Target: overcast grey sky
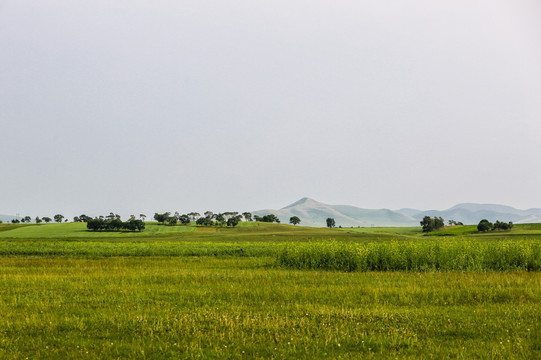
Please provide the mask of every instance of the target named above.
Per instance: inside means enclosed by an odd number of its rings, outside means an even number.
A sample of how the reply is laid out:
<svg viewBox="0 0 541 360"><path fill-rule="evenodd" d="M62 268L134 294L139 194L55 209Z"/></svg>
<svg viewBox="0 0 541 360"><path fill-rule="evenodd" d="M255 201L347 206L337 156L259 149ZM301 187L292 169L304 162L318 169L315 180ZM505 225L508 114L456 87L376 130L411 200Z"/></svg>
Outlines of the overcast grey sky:
<svg viewBox="0 0 541 360"><path fill-rule="evenodd" d="M306 196L331 204L349 204L366 208L396 208L444 209L461 202L501 203L521 208L541 207L541 2L537 0L288 1L54 1L0 0L0 213L45 216L60 212L67 215L144 212L226 210L248 211L264 208L279 208Z"/></svg>

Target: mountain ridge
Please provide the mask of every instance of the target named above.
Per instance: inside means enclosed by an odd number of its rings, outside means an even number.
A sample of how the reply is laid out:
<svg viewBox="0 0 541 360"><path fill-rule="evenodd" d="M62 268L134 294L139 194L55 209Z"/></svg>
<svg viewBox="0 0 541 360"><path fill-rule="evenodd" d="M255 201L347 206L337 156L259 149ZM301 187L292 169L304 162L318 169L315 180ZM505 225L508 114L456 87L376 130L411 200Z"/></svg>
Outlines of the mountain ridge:
<svg viewBox="0 0 541 360"><path fill-rule="evenodd" d="M337 226L361 226L365 227L374 226L414 226L418 224L418 221L408 216L394 212L388 209L364 209L349 205L331 205L322 203L307 197L303 198L280 209L267 209L255 211L252 214L260 216L271 213L275 215L284 223L288 223L291 216L298 216L301 220L301 225L310 226L325 226L327 217L334 218Z"/></svg>
<svg viewBox="0 0 541 360"><path fill-rule="evenodd" d="M277 216L282 223L288 223L291 216L298 216L301 220L301 225L308 226L325 226L327 217L334 218L337 226L349 227L354 226L366 227L375 226L419 226L419 222L425 216L442 216L446 222L450 220L460 221L465 224L477 224L482 218L493 222L497 220L509 222L522 223L541 222L541 208L533 208L525 210L517 209L507 205L495 204L462 203L445 210L420 210L409 208L403 208L398 210L382 209L367 209L349 205L331 205L319 202L309 197L304 197L280 209L266 209L253 211L254 215L262 216L271 213Z"/></svg>

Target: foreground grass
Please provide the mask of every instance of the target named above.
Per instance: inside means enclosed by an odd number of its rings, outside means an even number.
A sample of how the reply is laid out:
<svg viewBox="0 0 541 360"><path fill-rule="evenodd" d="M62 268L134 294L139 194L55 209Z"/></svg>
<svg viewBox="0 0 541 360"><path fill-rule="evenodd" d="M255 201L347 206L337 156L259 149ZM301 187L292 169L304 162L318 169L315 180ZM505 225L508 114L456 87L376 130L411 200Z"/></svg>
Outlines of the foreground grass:
<svg viewBox="0 0 541 360"><path fill-rule="evenodd" d="M226 256L249 257L275 257L278 265L298 269L318 269L348 271L410 271L457 270L461 271L514 270L541 271L541 241L526 239L480 241L469 238L438 238L423 238L402 240L398 239L382 241L378 240L361 242L328 240L318 241L277 242L272 240L260 241L248 241L244 240L230 241L204 239L196 240L151 239L132 241L122 241L102 239L90 241L41 239L37 240L11 239L0 239L0 255L51 256L100 257L131 256L145 257L154 256Z"/></svg>
<svg viewBox="0 0 541 360"><path fill-rule="evenodd" d="M0 358L259 358L465 358L515 358L532 359L541 357L541 274L537 272L495 272L351 273L289 270L272 267L273 258L118 257L94 259L59 257L1 257L0 264Z"/></svg>
<svg viewBox="0 0 541 360"><path fill-rule="evenodd" d="M541 359L541 272L536 271L541 263L541 228L536 225L518 227L511 232L492 234L468 234L468 229L455 230L451 236L423 236L416 228L393 229L319 229L272 224L250 223L234 228L148 225L148 230L141 233L97 233L85 231L84 224L0 225L0 358L151 358L281 359L286 358L502 358ZM328 269L364 271L341 272Z"/></svg>

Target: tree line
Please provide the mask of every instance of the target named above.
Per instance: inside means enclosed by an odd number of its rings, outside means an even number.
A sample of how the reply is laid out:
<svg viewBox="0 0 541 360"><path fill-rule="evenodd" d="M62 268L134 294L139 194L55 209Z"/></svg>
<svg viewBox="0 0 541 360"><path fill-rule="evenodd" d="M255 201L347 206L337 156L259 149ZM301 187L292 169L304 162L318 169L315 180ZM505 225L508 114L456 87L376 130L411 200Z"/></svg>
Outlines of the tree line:
<svg viewBox="0 0 541 360"><path fill-rule="evenodd" d="M197 212L192 212L185 214L181 214L176 211L173 215L171 212L159 213L155 213L153 218L157 221L159 225L176 225L179 223L183 225L187 225L193 222L201 226L223 226L225 225L233 227L237 226L240 221L252 221L252 214L249 212L243 212L242 214L233 211L220 213L215 213L211 211L206 211L203 215Z"/></svg>
<svg viewBox="0 0 541 360"><path fill-rule="evenodd" d="M117 218L110 220L108 219L106 220L102 218L96 218L92 219L87 219L87 229L94 231L137 231L142 232L145 228L145 224L142 220L138 219L131 219L127 221L123 221Z"/></svg>
<svg viewBox="0 0 541 360"><path fill-rule="evenodd" d="M225 226L234 227L243 221L254 221L272 223L280 223L280 219L275 214L268 214L261 216L257 215L253 215L249 212L245 212L241 213L232 211L220 213L215 213L211 211L207 211L204 213L192 212L185 214L167 212L163 213L155 213L153 219L157 221L159 225L178 225L176 224L188 225L193 222L200 226ZM137 220L135 215L131 215L128 221L123 222L119 215L111 212L109 215L92 218L84 214L73 217L73 222L86 222L88 230L97 231L118 231L122 230L133 231L141 231L145 229L145 214L140 214ZM493 224L484 218L477 226L478 232L484 232L498 230L510 230L513 226L512 222L502 222L498 220ZM443 217L435 217L425 216L420 223L423 232L427 233L438 230L444 227L445 223ZM41 218L39 216L34 219L35 223L39 224L43 222L48 223L52 221L59 223L69 221L61 214L56 214L52 218L45 216ZM29 216L25 216L20 219L12 219L10 223L30 223L33 219ZM297 216L292 216L289 220L289 224L296 225L301 223L301 219ZM336 226L334 218L326 218L326 227L333 228ZM455 220L448 220L449 226L463 225L463 223Z"/></svg>
<svg viewBox="0 0 541 360"><path fill-rule="evenodd" d="M497 230L509 230L515 225L511 222L506 223L501 221L497 220L494 224L485 219L484 219L479 222L479 223L477 227L478 231L481 232L485 232Z"/></svg>
<svg viewBox="0 0 541 360"><path fill-rule="evenodd" d="M485 219L482 219L477 226L477 230L480 232L485 232L497 230L509 230L513 227L513 223L511 222L508 223L497 220L494 224ZM422 232L430 232L438 230L444 227L444 221L442 217L435 217L425 216L420 223L422 227ZM463 223L452 220L449 220L449 226L463 225Z"/></svg>
<svg viewBox="0 0 541 360"><path fill-rule="evenodd" d="M63 221L67 222L69 220L67 219L64 220L64 216L60 214L56 214L52 218L45 216L41 218L38 215L34 220L36 224L39 224L43 222L48 223L52 221L54 219L55 222L59 223ZM12 218L11 223L15 224L20 223L31 223L33 219L29 216L25 216L20 219L13 219Z"/></svg>

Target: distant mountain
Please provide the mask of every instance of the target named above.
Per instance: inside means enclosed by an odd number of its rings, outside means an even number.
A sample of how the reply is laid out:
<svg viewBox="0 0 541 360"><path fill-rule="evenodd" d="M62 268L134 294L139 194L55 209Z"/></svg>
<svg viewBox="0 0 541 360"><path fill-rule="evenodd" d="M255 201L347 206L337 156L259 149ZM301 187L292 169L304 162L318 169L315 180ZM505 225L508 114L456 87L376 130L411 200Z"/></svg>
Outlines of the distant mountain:
<svg viewBox="0 0 541 360"><path fill-rule="evenodd" d="M419 222L425 216L441 216L446 223L450 220L460 221L465 224L478 224L480 220L486 219L492 222L498 220L507 222L511 221L515 223L532 223L541 222L541 209L537 208L525 210L520 210L509 206L494 204L482 204L466 203L456 205L446 210L419 210L407 208L393 211L388 209L365 209L347 205L328 205L305 197L281 209L267 209L255 211L252 214L261 216L272 213L278 217L282 223L289 223L289 218L296 215L302 220L300 225L322 227L326 226L326 219L330 217L335 219L336 225L345 227L356 226L366 227L377 226L419 226Z"/></svg>
<svg viewBox="0 0 541 360"><path fill-rule="evenodd" d="M404 209L394 210L397 212L408 216L413 217L418 214L424 211L422 210L407 208L402 208Z"/></svg>
<svg viewBox="0 0 541 360"><path fill-rule="evenodd" d="M368 227L373 226L414 226L419 225L419 221L407 215L386 209L364 209L352 206L344 205L330 205L318 202L309 198L303 198L279 210L269 209L254 211L253 214L261 216L272 213L278 217L282 223L289 223L289 218L293 216L298 216L301 220L301 225L323 227L326 225L326 219L330 217L334 218L336 225L345 227L356 226Z"/></svg>
<svg viewBox="0 0 541 360"><path fill-rule="evenodd" d="M536 208L525 210L520 210L509 206L494 204L485 204L465 203L456 205L446 210L434 210L420 211L416 213L411 211L413 209L405 209L397 210L397 212L411 217L419 221L425 216L441 216L445 221L452 220L463 222L465 224L478 224L481 219L486 219L492 222L498 220L507 222L511 221L515 223L524 223L541 222L541 209Z"/></svg>

